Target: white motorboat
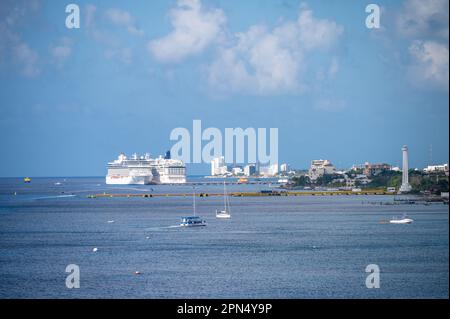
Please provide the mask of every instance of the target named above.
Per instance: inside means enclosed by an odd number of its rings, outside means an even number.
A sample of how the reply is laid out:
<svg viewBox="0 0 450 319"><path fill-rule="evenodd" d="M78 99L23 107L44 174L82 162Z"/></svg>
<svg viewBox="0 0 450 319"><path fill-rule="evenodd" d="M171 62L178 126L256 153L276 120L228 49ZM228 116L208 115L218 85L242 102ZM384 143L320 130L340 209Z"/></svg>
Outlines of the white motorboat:
<svg viewBox="0 0 450 319"><path fill-rule="evenodd" d="M389 223L394 224L411 224L414 220L408 217L407 215L403 215L401 218L397 218L395 217L390 220Z"/></svg>

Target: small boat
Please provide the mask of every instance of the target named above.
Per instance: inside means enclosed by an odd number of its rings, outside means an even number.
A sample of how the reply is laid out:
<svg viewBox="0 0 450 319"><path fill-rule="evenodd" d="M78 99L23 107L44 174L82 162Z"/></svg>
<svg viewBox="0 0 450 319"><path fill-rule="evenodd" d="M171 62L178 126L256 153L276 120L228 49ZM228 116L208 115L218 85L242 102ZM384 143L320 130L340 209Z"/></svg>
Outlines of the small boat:
<svg viewBox="0 0 450 319"><path fill-rule="evenodd" d="M181 221L180 226L185 227L191 227L202 226L206 226L206 221L201 219L199 216L188 216L186 217L182 217Z"/></svg>
<svg viewBox="0 0 450 319"><path fill-rule="evenodd" d="M400 218L395 218L395 217L390 220L389 223L394 224L411 224L414 220L410 218L405 214Z"/></svg>
<svg viewBox="0 0 450 319"><path fill-rule="evenodd" d="M27 177L25 177L24 180L25 183L30 183L31 182L31 178Z"/></svg>
<svg viewBox="0 0 450 319"><path fill-rule="evenodd" d="M193 193L193 216L189 216L183 217L182 216L180 226L183 227L191 227L206 226L206 221L201 218L198 216L196 216L196 211L195 194L195 190Z"/></svg>
<svg viewBox="0 0 450 319"><path fill-rule="evenodd" d="M248 178L239 178L238 181L239 184L245 184L249 182Z"/></svg>
<svg viewBox="0 0 450 319"><path fill-rule="evenodd" d="M216 218L227 219L231 218L231 216L229 206L229 201L226 190L226 185L224 181L224 210L219 210L221 211L216 210Z"/></svg>

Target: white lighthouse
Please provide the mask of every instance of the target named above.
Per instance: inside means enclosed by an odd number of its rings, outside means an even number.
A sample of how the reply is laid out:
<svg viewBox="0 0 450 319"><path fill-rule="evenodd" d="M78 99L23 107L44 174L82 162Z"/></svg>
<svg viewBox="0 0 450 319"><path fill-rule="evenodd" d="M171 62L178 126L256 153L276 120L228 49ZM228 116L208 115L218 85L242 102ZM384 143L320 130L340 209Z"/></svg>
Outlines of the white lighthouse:
<svg viewBox="0 0 450 319"><path fill-rule="evenodd" d="M402 176L402 184L399 191L401 193L405 193L410 192L412 188L409 182L408 169L409 171L408 158L408 148L405 144L402 148L403 159Z"/></svg>

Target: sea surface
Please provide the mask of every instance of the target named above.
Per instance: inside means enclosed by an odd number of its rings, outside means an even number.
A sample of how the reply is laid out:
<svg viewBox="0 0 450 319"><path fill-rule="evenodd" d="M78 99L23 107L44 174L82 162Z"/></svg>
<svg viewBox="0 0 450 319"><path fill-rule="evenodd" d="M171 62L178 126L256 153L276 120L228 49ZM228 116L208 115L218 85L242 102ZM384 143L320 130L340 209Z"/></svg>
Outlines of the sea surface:
<svg viewBox="0 0 450 319"><path fill-rule="evenodd" d="M31 184L25 184L22 179L0 178L0 298L449 298L449 207L443 204L419 205L393 205L394 196L363 196L231 197L231 220L215 219L215 210L223 208L223 197L203 197L196 200L197 214L207 221L207 227L179 228L180 216L193 215L192 196L140 198L88 198L89 194L117 193L193 193L192 186L149 185L145 186L106 186L103 178L33 178ZM380 288L367 289L365 268L370 264L377 264L380 270ZM66 266L74 263L80 268L80 288L68 289L66 285ZM415 221L409 225L394 225L379 222L406 213ZM229 191L273 189L273 185L230 185ZM220 185L196 185L196 192L222 193L224 187Z"/></svg>

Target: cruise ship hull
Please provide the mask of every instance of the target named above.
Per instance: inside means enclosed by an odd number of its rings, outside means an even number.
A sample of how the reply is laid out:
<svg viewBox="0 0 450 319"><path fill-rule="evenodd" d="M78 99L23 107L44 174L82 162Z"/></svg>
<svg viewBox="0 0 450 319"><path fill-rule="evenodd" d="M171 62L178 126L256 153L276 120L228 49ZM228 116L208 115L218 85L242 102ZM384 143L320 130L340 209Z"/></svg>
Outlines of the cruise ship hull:
<svg viewBox="0 0 450 319"><path fill-rule="evenodd" d="M106 184L113 185L147 185L152 183L152 176L123 176L117 177L111 176L107 176L106 179Z"/></svg>

